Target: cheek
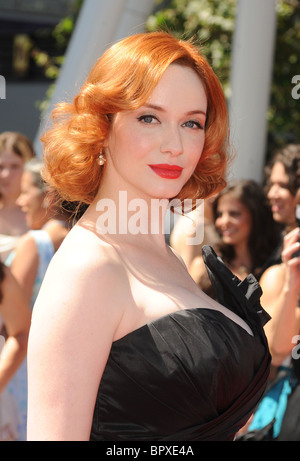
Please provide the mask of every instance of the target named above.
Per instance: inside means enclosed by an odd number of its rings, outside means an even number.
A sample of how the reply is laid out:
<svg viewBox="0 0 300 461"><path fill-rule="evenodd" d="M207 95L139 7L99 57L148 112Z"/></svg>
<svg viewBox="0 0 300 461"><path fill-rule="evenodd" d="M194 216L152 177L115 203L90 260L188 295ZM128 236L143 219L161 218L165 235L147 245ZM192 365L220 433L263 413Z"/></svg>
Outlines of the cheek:
<svg viewBox="0 0 300 461"><path fill-rule="evenodd" d="M286 193L286 198L285 198L287 206L290 208L295 208L295 207L297 203L297 202L296 198L289 193L287 195Z"/></svg>
<svg viewBox="0 0 300 461"><path fill-rule="evenodd" d="M127 164L129 157L131 163L134 159L134 158L140 155L148 148L149 142L147 138L145 140L145 136L140 136L138 132L133 133L126 130L122 130L122 127L118 131L117 135L113 134L110 138L108 144L108 148L113 161L115 159L119 163L126 160Z"/></svg>
<svg viewBox="0 0 300 461"><path fill-rule="evenodd" d="M199 142L192 143L187 147L186 151L188 154L189 158L189 162L193 170L196 168L201 158L203 153L204 143L205 139L203 134L203 138L197 141Z"/></svg>
<svg viewBox="0 0 300 461"><path fill-rule="evenodd" d="M221 218L217 218L215 221L215 227L219 230L220 230L221 224Z"/></svg>
<svg viewBox="0 0 300 461"><path fill-rule="evenodd" d="M27 196L27 201L28 207L29 205L31 209L39 209L42 207L43 199L44 198L42 194L38 191L38 193L36 190L32 190Z"/></svg>
<svg viewBox="0 0 300 461"><path fill-rule="evenodd" d="M246 216L242 218L240 222L240 228L244 235L248 237L250 235L252 223L251 220L251 218L247 216Z"/></svg>
<svg viewBox="0 0 300 461"><path fill-rule="evenodd" d="M293 197L290 192L286 189L279 189L279 195L282 200L286 203L288 204L289 203L292 201L293 201Z"/></svg>
<svg viewBox="0 0 300 461"><path fill-rule="evenodd" d="M16 181L21 182L22 175L23 173L22 169L14 169L16 170L11 170L10 176Z"/></svg>

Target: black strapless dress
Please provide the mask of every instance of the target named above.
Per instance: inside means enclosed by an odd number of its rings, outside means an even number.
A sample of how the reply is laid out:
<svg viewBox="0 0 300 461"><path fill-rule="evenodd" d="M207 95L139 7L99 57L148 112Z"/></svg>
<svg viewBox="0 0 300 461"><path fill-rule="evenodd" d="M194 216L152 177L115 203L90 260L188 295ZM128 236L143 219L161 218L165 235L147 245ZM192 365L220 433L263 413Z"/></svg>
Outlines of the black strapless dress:
<svg viewBox="0 0 300 461"><path fill-rule="evenodd" d="M139 328L113 343L99 389L96 401L90 439L96 441L218 441L233 440L236 432L244 425L263 394L269 373L270 357L263 326L269 318L260 305L261 288L252 274L242 282L232 274L209 246L204 246L203 253L205 263L219 301L246 321L254 333L253 337L241 327L218 311L203 308L182 310L164 316Z"/></svg>

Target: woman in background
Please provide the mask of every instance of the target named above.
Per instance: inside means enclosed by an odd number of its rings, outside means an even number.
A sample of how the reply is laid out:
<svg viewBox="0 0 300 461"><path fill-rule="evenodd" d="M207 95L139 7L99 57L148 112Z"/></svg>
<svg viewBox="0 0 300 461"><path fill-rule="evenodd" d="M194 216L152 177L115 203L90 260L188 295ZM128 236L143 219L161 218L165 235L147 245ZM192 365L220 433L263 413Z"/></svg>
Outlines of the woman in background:
<svg viewBox="0 0 300 461"><path fill-rule="evenodd" d="M259 280L262 274L269 264L269 260L281 240L279 226L273 221L271 210L261 186L253 180L241 180L229 185L220 192L212 204L214 225L220 237L220 242L216 245L215 250L232 272L241 280L251 273ZM193 262L190 272L195 281L207 292L211 294L211 285L203 261L202 257L198 257Z"/></svg>
<svg viewBox="0 0 300 461"><path fill-rule="evenodd" d="M35 156L32 144L26 136L16 132L2 132L0 135L0 257L3 262L14 247L20 235L26 232L28 228L26 223L25 216L21 209L17 206L16 201L20 193L21 180L24 164Z"/></svg>
<svg viewBox="0 0 300 461"><path fill-rule="evenodd" d="M297 227L296 216L296 206L298 202L297 194L300 187L300 144L289 144L282 149L276 151L274 155L268 164L265 169L266 194L270 203L273 215L273 219L281 226L282 234L282 239L272 259L272 264L281 264L281 255L283 244L283 237L292 230Z"/></svg>

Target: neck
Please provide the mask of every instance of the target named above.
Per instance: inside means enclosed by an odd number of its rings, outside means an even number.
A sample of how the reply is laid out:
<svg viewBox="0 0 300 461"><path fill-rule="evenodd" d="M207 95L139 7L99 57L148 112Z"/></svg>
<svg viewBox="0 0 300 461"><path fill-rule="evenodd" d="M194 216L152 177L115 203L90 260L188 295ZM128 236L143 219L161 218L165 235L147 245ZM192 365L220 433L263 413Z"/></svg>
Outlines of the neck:
<svg viewBox="0 0 300 461"><path fill-rule="evenodd" d="M297 227L297 223L295 219L294 222L290 223L288 223L285 227L284 231L284 235L288 234L290 232Z"/></svg>
<svg viewBox="0 0 300 461"><path fill-rule="evenodd" d="M133 240L137 243L140 241L154 241L165 246L165 237L164 232L165 222L169 201L165 199L136 198L131 195L125 190L120 190L113 194L110 194L110 198L105 198L103 191L100 192L88 210L88 215L96 224L96 230L99 234L109 236L116 236L120 239L128 241Z"/></svg>
<svg viewBox="0 0 300 461"><path fill-rule="evenodd" d="M18 197L19 196L13 197L6 197L2 196L0 201L2 210L4 208L20 208L16 205L16 201Z"/></svg>
<svg viewBox="0 0 300 461"><path fill-rule="evenodd" d="M40 214L35 216L34 227L36 229L40 229L45 228L45 226L54 222L60 221L64 222L64 218L61 214L57 212L58 211L50 206L45 209L44 209L39 213Z"/></svg>
<svg viewBox="0 0 300 461"><path fill-rule="evenodd" d="M247 245L246 242L242 242L242 243L235 245L234 248L235 255L233 260L232 263L235 267L242 267L250 271L252 266L252 259Z"/></svg>

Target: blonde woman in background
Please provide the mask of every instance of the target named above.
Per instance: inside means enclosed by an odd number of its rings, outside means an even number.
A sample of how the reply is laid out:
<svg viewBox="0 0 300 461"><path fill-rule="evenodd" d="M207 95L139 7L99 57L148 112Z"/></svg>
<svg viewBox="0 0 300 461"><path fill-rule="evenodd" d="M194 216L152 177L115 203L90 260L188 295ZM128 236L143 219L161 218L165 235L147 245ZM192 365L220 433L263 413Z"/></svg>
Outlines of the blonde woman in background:
<svg viewBox="0 0 300 461"><path fill-rule="evenodd" d="M14 247L20 235L26 232L28 229L23 211L17 206L16 201L20 193L21 180L24 164L35 156L34 150L31 142L27 137L20 133L7 131L0 134L0 257L3 262L9 253Z"/></svg>

